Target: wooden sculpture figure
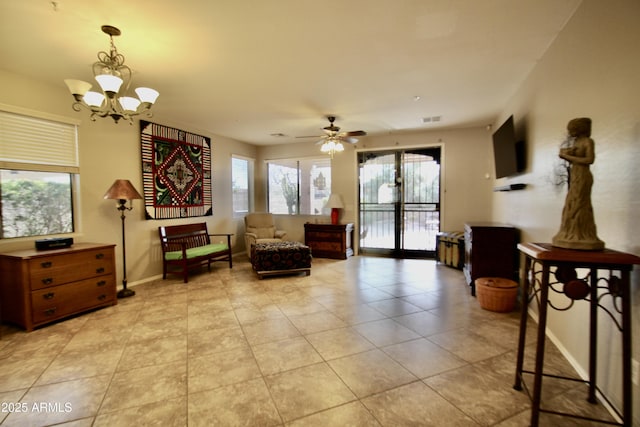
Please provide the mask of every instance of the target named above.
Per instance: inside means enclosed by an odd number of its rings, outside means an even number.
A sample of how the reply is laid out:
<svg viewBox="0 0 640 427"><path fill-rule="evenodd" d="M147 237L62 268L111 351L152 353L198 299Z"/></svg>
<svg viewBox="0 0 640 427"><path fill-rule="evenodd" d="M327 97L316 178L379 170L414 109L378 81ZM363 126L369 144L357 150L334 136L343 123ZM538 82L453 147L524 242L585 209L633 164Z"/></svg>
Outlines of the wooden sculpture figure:
<svg viewBox="0 0 640 427"><path fill-rule="evenodd" d="M590 170L590 165L595 161L595 153L594 142L591 138L591 118L577 118L570 121L567 126L569 137L569 146L560 149L559 157L570 163L569 170L568 190L563 210L560 231L553 237L552 242L554 246L571 249L586 250L603 250L606 244L597 237L597 233L591 200L591 190L593 182L593 177Z"/></svg>

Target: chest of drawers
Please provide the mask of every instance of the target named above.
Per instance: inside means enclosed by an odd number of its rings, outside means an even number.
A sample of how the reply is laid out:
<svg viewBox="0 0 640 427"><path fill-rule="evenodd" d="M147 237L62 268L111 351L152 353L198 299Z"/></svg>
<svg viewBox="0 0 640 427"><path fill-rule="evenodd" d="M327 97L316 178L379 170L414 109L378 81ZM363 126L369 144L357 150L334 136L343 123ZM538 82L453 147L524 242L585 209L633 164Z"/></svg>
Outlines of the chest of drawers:
<svg viewBox="0 0 640 427"><path fill-rule="evenodd" d="M87 243L77 243L69 248L43 251L31 250L18 251L0 254L0 302L2 306L2 320L19 325L30 331L37 327L84 311L117 303L115 277L114 245Z"/></svg>
<svg viewBox="0 0 640 427"><path fill-rule="evenodd" d="M353 238L353 223L341 224L323 224L305 223L305 244L311 248L313 257L340 259L345 259L353 254L352 242Z"/></svg>
<svg viewBox="0 0 640 427"><path fill-rule="evenodd" d="M482 277L498 277L516 280L518 276L518 263L519 257L517 249L519 234L518 230L513 226L496 223L466 223L465 228L465 259L463 272L471 288L472 295L475 295L475 279Z"/></svg>

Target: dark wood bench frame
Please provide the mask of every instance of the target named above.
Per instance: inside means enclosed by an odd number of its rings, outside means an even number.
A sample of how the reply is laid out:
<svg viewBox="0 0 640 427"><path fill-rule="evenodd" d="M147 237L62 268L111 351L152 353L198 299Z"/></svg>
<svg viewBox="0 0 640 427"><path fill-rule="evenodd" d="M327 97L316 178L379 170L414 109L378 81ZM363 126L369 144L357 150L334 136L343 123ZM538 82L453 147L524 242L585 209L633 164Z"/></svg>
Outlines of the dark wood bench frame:
<svg viewBox="0 0 640 427"><path fill-rule="evenodd" d="M198 266L203 266L206 262L209 272L212 261L228 261L230 269L232 265L231 238L232 234L209 234L206 223L191 224L167 226L158 227L162 250L163 266L163 279L166 279L167 274L171 274L182 275L184 283L188 283L188 275L189 269ZM227 245L225 250L209 253L201 256L187 257L187 249L197 248L211 244L211 237L216 236L225 236ZM166 252L182 251L182 259L166 260Z"/></svg>

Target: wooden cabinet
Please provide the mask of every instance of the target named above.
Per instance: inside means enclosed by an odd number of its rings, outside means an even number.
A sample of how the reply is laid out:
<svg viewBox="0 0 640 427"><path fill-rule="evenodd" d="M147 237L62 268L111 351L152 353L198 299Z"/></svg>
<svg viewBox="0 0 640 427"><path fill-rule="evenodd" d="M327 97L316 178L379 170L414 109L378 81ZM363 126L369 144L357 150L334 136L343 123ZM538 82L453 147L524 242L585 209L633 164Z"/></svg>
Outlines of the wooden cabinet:
<svg viewBox="0 0 640 427"><path fill-rule="evenodd" d="M305 223L305 244L311 248L312 256L322 258L345 259L349 256L353 256L352 240L353 242L353 231L354 227L352 223L344 224L323 224Z"/></svg>
<svg viewBox="0 0 640 427"><path fill-rule="evenodd" d="M27 331L56 320L98 307L117 304L115 276L114 245L109 245L86 243L76 243L70 248L39 251L35 250L26 250L0 254L0 298L3 320L23 326Z"/></svg>
<svg viewBox="0 0 640 427"><path fill-rule="evenodd" d="M518 257L517 244L519 239L518 230L514 227L507 225L495 223L466 223L465 228L465 262L463 270L467 281L472 289L472 295L475 295L475 279L482 277L499 277L511 279L517 279L518 271Z"/></svg>

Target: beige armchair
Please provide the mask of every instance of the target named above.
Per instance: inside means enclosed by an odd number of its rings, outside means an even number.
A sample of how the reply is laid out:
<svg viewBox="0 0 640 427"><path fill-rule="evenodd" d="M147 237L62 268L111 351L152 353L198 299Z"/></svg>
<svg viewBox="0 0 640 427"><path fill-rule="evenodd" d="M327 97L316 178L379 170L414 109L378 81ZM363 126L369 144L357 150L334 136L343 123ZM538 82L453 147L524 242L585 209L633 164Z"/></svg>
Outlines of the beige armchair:
<svg viewBox="0 0 640 427"><path fill-rule="evenodd" d="M247 255L251 258L251 245L258 243L265 243L282 241L288 232L281 230L276 230L274 219L272 213L252 213L245 216L244 220L245 224L245 240Z"/></svg>

